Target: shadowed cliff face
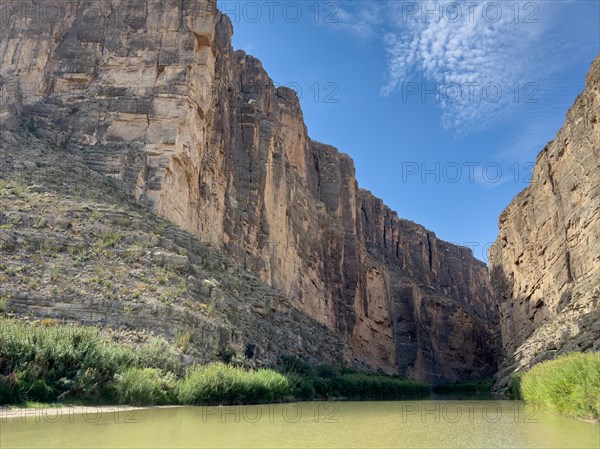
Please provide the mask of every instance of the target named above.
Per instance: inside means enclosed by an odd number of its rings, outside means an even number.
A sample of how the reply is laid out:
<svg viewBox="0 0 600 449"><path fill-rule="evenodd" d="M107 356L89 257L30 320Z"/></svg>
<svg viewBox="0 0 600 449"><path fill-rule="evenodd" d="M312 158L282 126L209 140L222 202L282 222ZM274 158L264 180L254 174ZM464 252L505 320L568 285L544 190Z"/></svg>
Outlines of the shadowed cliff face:
<svg viewBox="0 0 600 449"><path fill-rule="evenodd" d="M498 377L498 388L505 386L511 373L516 369L527 368L540 361L573 351L600 350L600 66L600 57L593 64L587 78L586 88L569 111L564 125L555 138L538 156L530 186L516 197L500 217L498 239L490 251L491 280L499 303L503 346L506 356Z"/></svg>
<svg viewBox="0 0 600 449"><path fill-rule="evenodd" d="M0 47L3 95L14 100L0 112L5 127L25 123L83 157L91 168L123 183L141 203L149 205L163 216L234 257L246 269L286 294L294 306L342 335L351 345L355 366L402 373L433 383L493 375L498 344L497 315L485 265L474 258L469 250L443 242L425 228L397 217L383 202L357 186L353 161L333 147L309 140L297 97L290 89L275 87L257 59L231 48L232 27L228 19L217 11L213 1L130 1L106 0L64 5L60 19L52 23L27 21L22 12L16 12L10 27L2 28Z"/></svg>

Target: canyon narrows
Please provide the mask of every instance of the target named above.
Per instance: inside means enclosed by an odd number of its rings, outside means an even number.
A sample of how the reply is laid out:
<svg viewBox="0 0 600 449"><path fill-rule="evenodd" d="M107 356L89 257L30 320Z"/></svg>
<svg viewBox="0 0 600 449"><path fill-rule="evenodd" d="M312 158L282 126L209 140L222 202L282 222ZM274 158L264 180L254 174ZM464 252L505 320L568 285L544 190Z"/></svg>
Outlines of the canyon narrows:
<svg viewBox="0 0 600 449"><path fill-rule="evenodd" d="M599 350L598 307L600 256L599 60L593 64L586 89L569 113L565 127L538 158L531 185L501 215L499 239L490 251L490 270L467 248L444 242L422 226L399 217L378 198L357 185L353 160L333 147L310 139L296 93L274 84L258 59L232 48L233 25L212 0L82 0L61 5L54 21L30 16L31 10L12 3L9 24L0 30L0 119L3 179L22 173L25 180L58 200L54 210L36 203L25 213L20 207L30 197L8 196L0 215L2 251L11 257L11 275L0 277L0 290L15 314L71 319L91 324L150 330L172 340L183 333L191 336L190 356L199 361L243 359L258 366L268 366L284 355L298 355L314 363L348 364L354 368L400 374L432 385L493 377L501 363L497 389L504 389L512 372L566 351ZM72 282L90 277L73 291L53 290L50 271L27 252L37 244L84 252L97 237L116 240L114 251L98 253L108 260L96 262L106 273L110 266L122 268L122 292L108 302L102 290L87 291L99 268L86 258L53 268L73 274ZM169 299L157 303L144 287L141 302L126 286L140 284L140 275ZM86 205L58 202L74 188L92 195ZM173 285L160 283L157 267L169 267ZM14 280L27 271L28 281ZM166 227L161 218L177 226Z"/></svg>
<svg viewBox="0 0 600 449"><path fill-rule="evenodd" d="M3 104L2 119L5 129L24 122L82 159L90 168L119 182L142 203L205 242L212 244L267 284L283 292L292 306L340 335L349 344L351 363L358 367L383 370L434 383L489 377L494 373L499 346L498 319L485 264L475 259L469 249L443 242L427 229L397 216L377 198L357 186L352 159L332 147L309 139L297 96L290 89L276 88L258 60L231 47L232 26L228 18L217 11L215 1L161 1L127 2L105 0L64 4L59 20L53 22L29 20L16 11L10 27L2 27L0 49L3 96L13 100Z"/></svg>
<svg viewBox="0 0 600 449"><path fill-rule="evenodd" d="M594 61L588 74L585 88L568 113L563 128L538 156L529 187L519 194L499 217L499 237L490 251L490 270L492 284L499 306L504 355L498 376L497 388L505 388L514 370L522 371L539 362L572 352L600 350L600 124L600 57Z"/></svg>

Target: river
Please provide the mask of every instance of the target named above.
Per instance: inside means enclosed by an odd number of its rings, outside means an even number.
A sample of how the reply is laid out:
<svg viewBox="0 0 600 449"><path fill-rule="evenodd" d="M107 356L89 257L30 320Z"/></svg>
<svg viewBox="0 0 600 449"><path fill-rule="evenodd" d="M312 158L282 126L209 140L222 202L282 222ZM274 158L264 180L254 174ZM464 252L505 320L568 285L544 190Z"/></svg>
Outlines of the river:
<svg viewBox="0 0 600 449"><path fill-rule="evenodd" d="M362 402L314 402L253 406L161 408L104 413L73 414L67 409L47 409L34 415L16 416L18 412L5 412L0 418L0 448L7 448L208 448L504 448L600 448L600 425L558 417L516 401L432 400L428 401Z"/></svg>

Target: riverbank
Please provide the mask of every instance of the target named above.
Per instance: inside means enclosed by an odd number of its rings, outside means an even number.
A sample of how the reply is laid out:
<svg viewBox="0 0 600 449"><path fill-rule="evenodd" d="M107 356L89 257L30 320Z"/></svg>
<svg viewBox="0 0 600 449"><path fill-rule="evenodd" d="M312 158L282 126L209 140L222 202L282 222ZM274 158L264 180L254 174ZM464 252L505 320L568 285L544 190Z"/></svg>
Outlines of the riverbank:
<svg viewBox="0 0 600 449"><path fill-rule="evenodd" d="M0 319L0 404L21 404L29 401L45 403L62 402L81 402L101 405L112 404L126 404L136 406L161 405L233 405L333 399L374 400L413 399L429 396L429 388L426 384L391 375L361 373L341 367L322 366L312 367L296 356L282 356L278 367L254 369L217 362L204 365L187 367L182 364L180 354L164 340L154 340L134 347L107 339L97 328L72 325L58 325L54 323L26 323L15 320Z"/></svg>
<svg viewBox="0 0 600 449"><path fill-rule="evenodd" d="M184 407L179 405L153 406L106 405L81 405L52 403L50 404L38 404L30 406L0 406L0 422L5 422L11 419L17 419L26 420L31 418L40 420L43 419L50 422L59 418L65 418L79 415L96 418L99 415L113 414L117 416L127 415L131 416L132 412L143 410L160 409L170 409Z"/></svg>
<svg viewBox="0 0 600 449"><path fill-rule="evenodd" d="M514 377L511 388L512 394L515 399L521 398L528 402L545 408L552 412L589 422L600 422L600 353L574 353L555 359L537 364L528 371Z"/></svg>

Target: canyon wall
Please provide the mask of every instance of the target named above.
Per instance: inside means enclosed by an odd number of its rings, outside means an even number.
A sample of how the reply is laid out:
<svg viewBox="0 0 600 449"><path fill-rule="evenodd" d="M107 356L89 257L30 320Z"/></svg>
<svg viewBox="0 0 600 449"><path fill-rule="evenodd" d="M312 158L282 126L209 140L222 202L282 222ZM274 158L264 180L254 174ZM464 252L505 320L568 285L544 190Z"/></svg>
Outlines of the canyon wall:
<svg viewBox="0 0 600 449"><path fill-rule="evenodd" d="M334 148L309 139L298 99L292 90L275 86L258 60L231 47L232 26L228 18L217 11L214 1L149 0L145 1L87 0L63 4L51 19L42 19L43 2L29 3L30 9L14 6L3 14L10 19L0 32L0 73L3 99L0 124L5 127L23 126L81 156L91 168L122 183L141 203L235 259L245 269L285 294L293 306L343 336L350 346L355 367L398 373L433 383L488 377L495 372L499 345L498 318L485 264L475 259L470 250L443 242L423 227L401 218L368 192L358 188L352 159Z"/></svg>
<svg viewBox="0 0 600 449"><path fill-rule="evenodd" d="M135 345L156 337L167 340L178 350L185 365L215 361L242 363L249 367L280 366L285 357L301 357L309 364L347 365L351 359L351 353L343 337L295 308L286 296L240 268L237 262L189 233L161 218L149 208L142 206L117 183L89 168L79 156L70 153L46 140L40 140L24 129L0 131L0 333L5 317L41 321L47 325L63 322L96 326L118 339Z"/></svg>
<svg viewBox="0 0 600 449"><path fill-rule="evenodd" d="M530 186L518 195L500 216L498 239L490 250L491 281L499 302L502 339L505 356L498 377L498 388L505 388L513 371L525 369L538 362L572 351L600 350L600 84L600 57L594 61L588 76L585 89L567 114L566 121L554 140L538 155Z"/></svg>

